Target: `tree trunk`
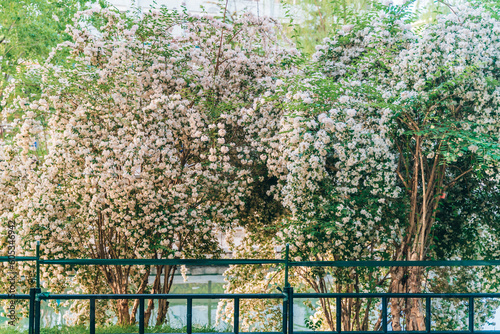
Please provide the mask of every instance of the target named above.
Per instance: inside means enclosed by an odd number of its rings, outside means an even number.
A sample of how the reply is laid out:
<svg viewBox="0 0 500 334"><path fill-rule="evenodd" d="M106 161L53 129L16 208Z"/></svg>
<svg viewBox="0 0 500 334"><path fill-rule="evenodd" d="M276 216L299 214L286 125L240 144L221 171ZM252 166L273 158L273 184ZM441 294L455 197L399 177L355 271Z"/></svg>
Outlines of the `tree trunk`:
<svg viewBox="0 0 500 334"><path fill-rule="evenodd" d="M118 324L123 326L130 325L130 313L129 300L125 299L120 299L116 301L117 305L118 315ZM116 271L118 277L114 286L113 293L118 294L128 294L128 287L127 280L122 275L121 269Z"/></svg>
<svg viewBox="0 0 500 334"><path fill-rule="evenodd" d="M141 284L137 292L137 294L143 294L148 284L149 277L150 273L150 267L148 267L145 274L142 278ZM130 324L135 324L137 320L136 319L136 315L139 304L139 300L135 300L134 304L132 308Z"/></svg>
<svg viewBox="0 0 500 334"><path fill-rule="evenodd" d="M400 298L391 298L391 303L390 308L392 320L392 331L399 331L403 330L402 319L406 319L406 326L405 330L410 331L425 331L425 318L423 310L421 298L411 298L407 299ZM392 279L389 292L394 293L421 293L422 273L422 267L410 267L407 269L404 267L395 267L391 269ZM405 307L405 299L409 302Z"/></svg>
<svg viewBox="0 0 500 334"><path fill-rule="evenodd" d="M441 158L439 152L434 156L432 164L429 164L428 158L423 154L421 145L426 138L417 135L413 136L415 148L411 163L406 162L401 154L397 172L405 188L410 196L408 222L404 235L394 257L394 260L424 261L430 243L429 238L432 226L436 219L436 214L440 199L440 195L443 190L446 171L446 164L441 162ZM403 316L406 324L404 330L413 331L425 331L425 319L421 298L414 298L406 299L408 303L404 303L402 298L391 298L392 331L403 331L402 320ZM390 269L391 281L389 292L396 293L422 293L422 267L394 267ZM406 125L413 131L421 131L416 124L410 123ZM402 174L398 171L403 168L407 171ZM441 146L442 141L438 145L438 151Z"/></svg>
<svg viewBox="0 0 500 334"><path fill-rule="evenodd" d="M162 293L165 294L169 293L173 282L174 274L177 266L171 266L167 265L165 268L164 283L162 289ZM156 322L156 326L161 326L165 321L169 306L169 302L165 299L161 299L158 303L158 313Z"/></svg>
<svg viewBox="0 0 500 334"><path fill-rule="evenodd" d="M368 330L368 320L372 305L371 300L368 301L367 305L363 307L363 301L358 298L343 298L340 307L342 308L341 327L343 331L359 330L361 331ZM313 289L317 293L329 293L329 287L325 280L326 274L322 271L312 274L308 271L297 268L298 272ZM335 300L328 298L319 298L320 305L323 311L324 317L324 322L331 331L337 331L335 317L336 319L336 307ZM359 278L356 272L350 274L352 280L356 282L347 285L344 290L342 284L336 283L333 287L335 292L339 293L346 292L351 293L355 290L359 293Z"/></svg>
<svg viewBox="0 0 500 334"><path fill-rule="evenodd" d="M407 325L407 330L414 331L425 331L425 322L424 313L422 307L422 298L411 298L410 301L407 313L408 324ZM422 267L410 267L407 284L408 284L408 291L411 293L421 293L422 273Z"/></svg>
<svg viewBox="0 0 500 334"><path fill-rule="evenodd" d="M163 268L164 267L160 265L158 266L157 264L156 269L156 273L155 280L153 284L152 294L158 294L160 289L160 281ZM148 302L148 306L146 312L145 310L145 315L144 320L145 318L145 324L149 324L150 318L151 318L152 312L154 309L154 300L149 298Z"/></svg>
<svg viewBox="0 0 500 334"><path fill-rule="evenodd" d="M104 275L108 284L111 287L113 294L128 294L128 271L123 269L119 266L100 266L100 270ZM128 300L116 300L118 321L118 324L124 326L130 324L130 311L129 304Z"/></svg>
<svg viewBox="0 0 500 334"><path fill-rule="evenodd" d="M129 305L128 300L124 299L120 299L122 300L117 300L118 318L118 324L121 325L126 325L130 324L130 320Z"/></svg>
<svg viewBox="0 0 500 334"><path fill-rule="evenodd" d="M158 305L158 311L156 323L156 326L161 326L165 321L167 312L168 312L169 303L167 300L163 299L160 299Z"/></svg>
<svg viewBox="0 0 500 334"><path fill-rule="evenodd" d="M404 283L405 275L405 267L392 267L391 270L391 284L389 288L389 292L396 293L402 293L406 292L405 281ZM394 331L402 331L401 320L401 314L404 306L401 298L391 298L391 307L392 329Z"/></svg>

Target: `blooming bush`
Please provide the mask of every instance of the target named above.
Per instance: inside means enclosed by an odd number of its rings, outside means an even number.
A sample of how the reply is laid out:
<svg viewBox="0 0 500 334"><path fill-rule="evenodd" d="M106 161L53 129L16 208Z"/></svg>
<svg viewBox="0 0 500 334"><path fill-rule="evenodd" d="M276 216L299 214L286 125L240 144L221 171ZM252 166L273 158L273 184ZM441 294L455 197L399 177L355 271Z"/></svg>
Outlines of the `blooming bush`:
<svg viewBox="0 0 500 334"><path fill-rule="evenodd" d="M15 110L22 110L25 119L17 124L18 130L11 153L20 148L19 164L5 158L5 178L22 182L15 185L14 194L1 203L12 210L2 216L15 214L24 251L32 250L35 240L41 240L42 258L193 258L219 256L218 232L238 225L248 207L244 201L252 196L253 187L258 178L258 166L240 121L244 110L253 108L254 99L267 91L273 91L278 77L283 77L293 61L295 50L280 46L276 38L277 28L272 21L245 15L232 22L206 17L196 17L164 10L148 12L142 19L131 19L109 10L88 10L81 13L93 26L77 23L69 29L75 42L61 44L52 55L69 50L68 67L46 64L43 69L44 86L42 99L28 103L20 100ZM80 287L82 291L94 293L108 289L116 293L146 292L167 293L171 287L175 266L157 266L153 286L147 285L151 269L128 266L100 266L95 269L79 269L73 278L61 266L43 266L43 286L53 292L62 290L65 285ZM133 323L138 305L120 301L116 304L120 324ZM46 144L47 152L39 156L33 155L29 147L35 140ZM168 304L160 300L156 324L164 322ZM151 299L146 312L148 322L154 305ZM27 275L31 267L25 264L20 273ZM12 196L16 196L16 206L11 205Z"/></svg>
<svg viewBox="0 0 500 334"><path fill-rule="evenodd" d="M490 240L498 233L498 196L489 194L498 190L500 106L498 47L500 23L484 10L467 6L458 9L417 34L411 30L411 16L404 7L382 6L355 20L316 48L313 63L302 75L287 83L281 93L287 100L276 116L280 121L273 132L262 137L261 144L267 154L268 168L279 181L273 192L290 212L281 222L274 235L262 240L274 246L290 242L295 260L424 260L440 254L448 258L495 258L499 244ZM452 290L453 285L443 285L441 280L426 280L421 268L394 268L388 272L378 270L365 274L354 271L294 270L306 286L318 292L378 291L411 292ZM391 299L392 329L425 330L421 300ZM368 330L365 320L371 318L370 308L378 309L364 301L346 299L343 308L351 310L342 320L342 330ZM334 330L334 307L325 299L318 303L322 328ZM491 280L490 291L498 290L493 270L463 270L460 275L467 277L479 271ZM478 291L483 289L464 279L464 285L455 287L457 291ZM491 317L494 303L481 305ZM457 243L434 241L437 235ZM381 325L380 315L375 315L375 329ZM255 274L257 287L265 279ZM264 113L271 108L264 103L261 109ZM446 325L447 312L439 322ZM267 102L272 106L277 97Z"/></svg>

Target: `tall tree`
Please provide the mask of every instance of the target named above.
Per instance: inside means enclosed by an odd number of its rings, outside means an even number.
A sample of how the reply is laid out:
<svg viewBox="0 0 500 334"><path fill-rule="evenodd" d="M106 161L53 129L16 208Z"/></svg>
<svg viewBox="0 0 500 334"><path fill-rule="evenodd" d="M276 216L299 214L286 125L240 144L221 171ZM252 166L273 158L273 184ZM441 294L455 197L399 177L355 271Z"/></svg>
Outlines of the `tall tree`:
<svg viewBox="0 0 500 334"><path fill-rule="evenodd" d="M275 132L263 138L262 144L267 150L269 171L279 179L275 194L290 213L270 239L276 246L289 241L296 259L389 260L425 260L438 255L462 258L479 258L496 254L499 246L494 236L498 235L498 197L490 193L498 189L500 111L498 47L500 22L483 9L467 6L458 8L417 34L410 29L414 18L407 6L377 6L375 10L361 16L320 45L312 59L316 65L287 87L288 102L281 108L271 108L263 104L261 111L272 110L281 121ZM348 274L354 288L367 291L421 292L426 281L421 268L395 268L387 272L380 270L363 277L352 271ZM392 329L425 330L422 301L393 299L391 305ZM345 301L355 306L347 319L342 319L343 329L363 329L362 313L356 312L357 301ZM326 303L321 306L323 325L335 330L333 308ZM313 279L308 286L313 287L329 276L326 272L312 271L302 273L304 281ZM434 241L438 235L457 240L468 240L467 247L455 247ZM328 289L335 289L335 282L346 283L341 272L331 271L334 282ZM427 284L427 289L436 291L446 286ZM479 287L468 281L467 288L477 292ZM498 289L493 278L490 289ZM375 283L364 286L364 279ZM472 245L471 240L483 240ZM481 213L474 213L480 207Z"/></svg>

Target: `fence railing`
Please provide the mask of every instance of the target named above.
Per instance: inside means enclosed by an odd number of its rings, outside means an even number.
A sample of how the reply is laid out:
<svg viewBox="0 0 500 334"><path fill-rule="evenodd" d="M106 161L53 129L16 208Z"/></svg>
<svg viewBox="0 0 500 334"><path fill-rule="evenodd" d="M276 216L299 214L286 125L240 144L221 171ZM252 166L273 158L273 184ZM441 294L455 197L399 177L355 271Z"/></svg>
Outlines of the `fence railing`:
<svg viewBox="0 0 500 334"><path fill-rule="evenodd" d="M41 326L41 301L46 300L89 300L90 306L89 321L90 319L89 333L96 334L96 300L119 299L139 300L138 326L140 334L145 334L145 301L153 299L186 300L186 318L187 322L186 333L193 334L193 299L226 299L233 300L233 331L225 333L244 334L250 334L254 332L240 332L240 299L282 299L282 332L258 332L269 334L308 334L312 331L294 331L294 299L318 298L335 299L336 331L321 331L322 334L338 334L342 333L351 334L391 333L398 334L447 334L452 333L463 334L467 333L494 334L500 334L500 330L476 330L474 322L474 299L479 298L500 298L500 293L294 293L293 287L289 285L288 272L290 267L433 267L444 266L448 267L459 266L463 267L476 266L500 266L500 260L429 261L289 261L289 250L287 245L284 259L74 259L44 260L39 257L39 242L37 244L35 257L0 257L0 262L19 261L36 261L36 287L30 289L30 294L0 294L0 299L29 300L29 334L40 334ZM284 265L285 273L284 287L280 293L254 294L72 294L52 294L41 291L40 282L40 266L45 264L60 265L164 265L209 266L275 264ZM381 331L343 331L341 326L342 312L341 302L346 298L376 298L381 299ZM425 331L394 331L388 329L388 300L394 298L418 298L425 299ZM461 330L453 331L432 330L431 325L432 311L431 307L432 299L459 298L468 300L468 331Z"/></svg>

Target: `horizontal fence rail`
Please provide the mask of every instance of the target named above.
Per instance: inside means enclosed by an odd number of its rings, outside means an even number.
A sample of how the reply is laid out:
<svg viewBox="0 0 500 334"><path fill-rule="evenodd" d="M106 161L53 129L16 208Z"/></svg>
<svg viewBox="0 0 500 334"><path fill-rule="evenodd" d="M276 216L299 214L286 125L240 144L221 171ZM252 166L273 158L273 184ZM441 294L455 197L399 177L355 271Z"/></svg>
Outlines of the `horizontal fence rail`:
<svg viewBox="0 0 500 334"><path fill-rule="evenodd" d="M279 299L284 298L284 295L280 293L272 294L77 294L53 294L55 295L41 293L38 297L42 300L56 300L54 299L65 300L90 299L139 299L171 299L175 300L182 299L232 299L236 298L243 299Z"/></svg>
<svg viewBox="0 0 500 334"><path fill-rule="evenodd" d="M21 300L26 299L24 300L30 299L30 295L28 294L0 294L0 299L19 299Z"/></svg>
<svg viewBox="0 0 500 334"><path fill-rule="evenodd" d="M283 304L283 321L290 321L281 332L259 332L269 334L274 333L287 334L308 334L312 331L293 331L293 312L294 300L310 298L330 298L336 300L336 307L337 331L321 331L322 334L337 334L342 333L351 334L390 333L398 334L409 333L445 334L452 333L478 333L485 334L492 333L499 334L499 331L474 330L474 298L500 298L500 293L294 293L291 287L286 293L274 294L153 294L81 294L77 295L69 294L55 294L39 293L36 301L47 300L90 300L90 324L89 333L96 334L95 313L95 300L116 300L120 299L139 300L139 333L144 334L146 325L144 322L145 300L155 299L186 300L187 304L186 318L187 322L187 334L192 334L192 300L197 299L230 299L234 302L233 332L228 333L240 334L248 334L252 332L239 332L239 303L241 299L281 299L288 302ZM345 298L382 298L382 331L343 331L341 327L342 309L340 301ZM422 298L426 300L426 331L396 331L388 330L388 301L392 298ZM431 330L431 300L440 298L461 298L468 299L469 331L441 331ZM22 299L29 299L30 295L20 295ZM287 320L287 309L290 315Z"/></svg>
<svg viewBox="0 0 500 334"><path fill-rule="evenodd" d="M29 334L40 334L41 302L51 300L88 300L90 304L90 319L89 333L96 334L96 300L139 300L139 318L138 325L140 334L144 334L147 326L145 322L145 300L186 300L186 334L193 334L193 299L209 300L213 299L233 301L233 331L227 333L240 334L250 334L254 332L240 332L240 301L248 299L277 299L282 300L282 332L259 332L269 334L308 334L313 331L294 331L294 301L298 299L335 299L336 331L321 331L322 334L368 334L372 333L417 334L447 334L451 333L464 334L478 333L485 334L500 334L500 331L480 330L474 330L474 300L478 298L500 298L500 293L295 293L288 280L289 267L411 267L500 266L500 260L429 261L289 261L289 249L287 245L284 259L61 259L55 260L41 259L39 255L39 243L37 243L36 256L16 257L0 257L0 262L7 262L36 261L36 287L30 289L30 294L0 294L0 299L29 300ZM201 294L51 294L47 292L42 292L40 285L40 265L182 265L191 266L262 265L264 264L284 265L285 273L284 287L280 293L236 294L217 293ZM380 331L342 331L341 321L343 314L341 303L345 298L376 298L381 300L381 318ZM394 331L388 328L388 311L390 299L420 298L425 300L425 331ZM468 322L469 330L447 331L432 330L431 326L432 308L432 300L444 298L466 299L468 304Z"/></svg>
<svg viewBox="0 0 500 334"><path fill-rule="evenodd" d="M284 299L284 294L153 294L155 295L147 294L82 294L78 295L64 294L51 295L42 293L37 296L41 300L90 300L90 323L89 334L96 334L95 311L95 300L118 299L139 300L139 333L144 334L146 325L144 321L145 305L145 300L156 299L167 299L174 300L185 299L187 303L186 320L187 318L187 334L193 334L192 321L193 299L229 299L233 300L234 306L234 318L233 333L239 334L239 303L240 299Z"/></svg>
<svg viewBox="0 0 500 334"><path fill-rule="evenodd" d="M210 266L275 264L286 264L290 267L461 267L484 266L500 266L500 260L466 260L444 261L289 261L277 259L64 259L50 260L38 259L39 264L66 265L175 265L198 266ZM37 261L37 257L16 257L13 261L19 262L24 261ZM0 257L0 262L7 262L11 261L7 256Z"/></svg>

